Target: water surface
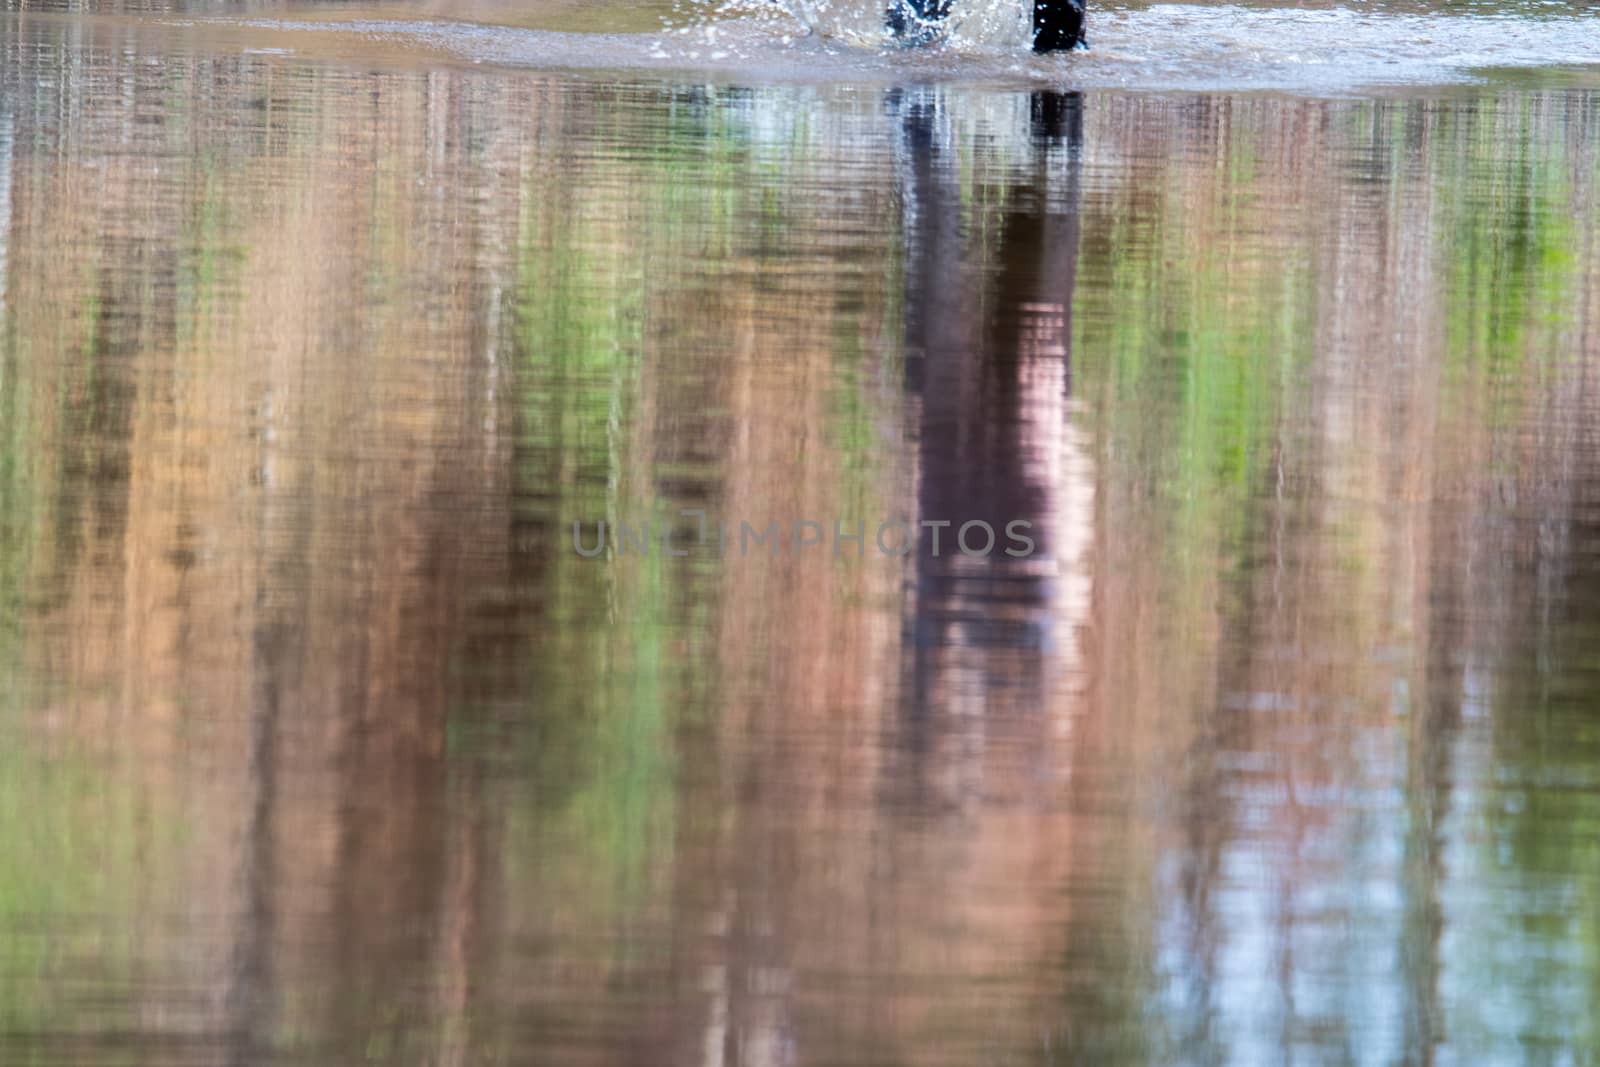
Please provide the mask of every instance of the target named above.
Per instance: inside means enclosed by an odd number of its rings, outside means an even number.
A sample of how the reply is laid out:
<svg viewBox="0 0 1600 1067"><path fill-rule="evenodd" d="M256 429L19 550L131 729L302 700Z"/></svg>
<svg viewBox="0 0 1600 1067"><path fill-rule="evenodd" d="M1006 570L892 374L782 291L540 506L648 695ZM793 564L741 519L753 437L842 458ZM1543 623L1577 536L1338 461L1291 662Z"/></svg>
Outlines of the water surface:
<svg viewBox="0 0 1600 1067"><path fill-rule="evenodd" d="M518 69L489 26L482 55L228 18L38 12L0 14L0 1061L10 1064L964 1064L1590 1063L1600 1049L1600 402L1600 98L1579 70L1379 92L1154 93L1024 74L944 77L956 59L856 56L862 76L769 79L736 62L692 79L643 66L619 76ZM731 522L1030 521L1038 544L1027 559L825 548L580 557L570 524L650 520L692 545L688 508Z"/></svg>

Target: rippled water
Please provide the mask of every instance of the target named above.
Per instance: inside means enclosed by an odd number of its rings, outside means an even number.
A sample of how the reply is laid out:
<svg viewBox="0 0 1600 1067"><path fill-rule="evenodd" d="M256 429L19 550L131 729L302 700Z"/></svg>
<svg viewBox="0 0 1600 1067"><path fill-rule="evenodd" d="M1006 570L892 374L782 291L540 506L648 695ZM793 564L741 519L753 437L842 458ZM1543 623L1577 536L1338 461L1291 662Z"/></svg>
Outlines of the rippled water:
<svg viewBox="0 0 1600 1067"><path fill-rule="evenodd" d="M1600 1049L1600 246L1600 96L1578 58L1594 20L1517 14L1473 39L1481 8L1351 14L1159 7L1097 13L1088 58L875 54L755 18L662 31L654 8L637 35L580 36L574 4L533 7L521 29L374 9L49 13L0 13L0 1061L9 1064L777 1064L1588 1063ZM1033 555L989 558L878 551L883 521L1032 522ZM687 509L724 523L825 523L824 546L714 553ZM604 518L669 530L675 550L579 556L570 527ZM1277 53L1343 43L1354 74L1308 76ZM1168 68L1205 92L1123 91L1124 75ZM709 25L745 51L690 60ZM1392 58L1405 92L1361 91Z"/></svg>

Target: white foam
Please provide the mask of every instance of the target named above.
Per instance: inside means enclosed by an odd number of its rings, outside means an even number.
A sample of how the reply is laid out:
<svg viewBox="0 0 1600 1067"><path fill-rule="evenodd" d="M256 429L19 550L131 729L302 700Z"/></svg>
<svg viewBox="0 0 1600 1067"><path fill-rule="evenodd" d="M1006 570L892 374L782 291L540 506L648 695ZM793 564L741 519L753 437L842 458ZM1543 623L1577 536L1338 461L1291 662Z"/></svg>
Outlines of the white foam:
<svg viewBox="0 0 1600 1067"><path fill-rule="evenodd" d="M927 82L1096 88L1272 90L1336 94L1383 86L1461 83L1479 79L1484 68L1582 67L1600 83L1600 17L1517 18L1474 15L1375 14L1347 9L1275 9L1167 4L1138 9L1090 10L1090 51L1032 56L1024 39L1009 41L997 27L986 37L965 21L944 45L895 49L868 16L878 0L849 0L850 7L835 7L839 0L806 0L814 25L774 5L770 11L641 34L564 33L441 21L299 22L252 20L276 27L391 35L460 54L469 60L546 69L675 71L744 82Z"/></svg>

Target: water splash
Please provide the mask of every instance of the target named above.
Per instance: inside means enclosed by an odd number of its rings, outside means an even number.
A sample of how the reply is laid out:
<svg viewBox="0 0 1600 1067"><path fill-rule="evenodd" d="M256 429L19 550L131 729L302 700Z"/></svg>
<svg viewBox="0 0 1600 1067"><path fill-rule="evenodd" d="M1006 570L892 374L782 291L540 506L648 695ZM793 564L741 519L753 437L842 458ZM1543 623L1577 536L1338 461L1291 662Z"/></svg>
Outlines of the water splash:
<svg viewBox="0 0 1600 1067"><path fill-rule="evenodd" d="M924 43L957 51L1027 51L1031 45L1031 3L1024 0L965 0L951 5L947 14L936 20L918 20L910 10L903 15L912 31L910 37ZM888 4L882 0L786 0L787 7L813 32L828 37L880 47L898 46L887 30Z"/></svg>
<svg viewBox="0 0 1600 1067"><path fill-rule="evenodd" d="M748 0L716 0L709 4L692 0L678 0L671 21L686 35L704 34L717 23L735 19L793 23L796 35L810 35L858 48L888 50L903 47L906 40L896 38L888 29L889 0L779 0L765 3ZM1026 52L1031 46L1031 0L960 0L942 19L921 20L910 36L919 44L947 51L987 53Z"/></svg>
<svg viewBox="0 0 1600 1067"><path fill-rule="evenodd" d="M655 71L744 84L971 84L1092 89L1279 91L1313 95L1341 95L1384 87L1460 84L1515 78L1578 88L1600 86L1600 19L1589 17L1514 17L1358 10L1162 4L1136 8L1091 8L1092 51L1033 55L1025 39L1008 48L968 44L983 37L962 26L952 40L927 48L897 48L867 14L878 6L867 0L805 0L813 24L774 0L678 0L684 7L660 32L560 32L431 19L185 18L172 24L193 37L237 48L240 30L267 29L302 55L335 59L385 46L454 55L467 62L553 70Z"/></svg>

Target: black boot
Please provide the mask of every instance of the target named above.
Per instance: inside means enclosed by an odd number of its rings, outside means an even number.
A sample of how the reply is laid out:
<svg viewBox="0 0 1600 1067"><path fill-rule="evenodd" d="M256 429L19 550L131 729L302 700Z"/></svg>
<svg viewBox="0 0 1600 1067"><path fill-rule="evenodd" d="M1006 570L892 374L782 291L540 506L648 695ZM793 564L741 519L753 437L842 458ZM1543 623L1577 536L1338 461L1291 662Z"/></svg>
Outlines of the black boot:
<svg viewBox="0 0 1600 1067"><path fill-rule="evenodd" d="M1034 0L1034 50L1037 54L1088 46L1084 28L1085 18L1085 0Z"/></svg>

